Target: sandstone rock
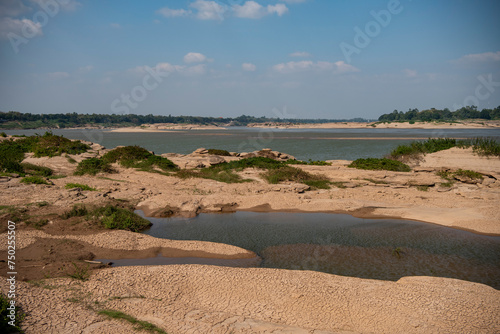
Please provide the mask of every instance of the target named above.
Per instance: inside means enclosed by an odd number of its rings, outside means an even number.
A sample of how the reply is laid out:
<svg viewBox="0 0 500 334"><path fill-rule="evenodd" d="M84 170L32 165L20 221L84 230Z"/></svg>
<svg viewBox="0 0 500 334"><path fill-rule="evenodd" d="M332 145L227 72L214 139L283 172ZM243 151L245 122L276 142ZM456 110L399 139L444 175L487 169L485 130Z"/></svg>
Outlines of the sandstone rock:
<svg viewBox="0 0 500 334"><path fill-rule="evenodd" d="M225 159L220 156L214 155L213 155L209 157L208 161L210 165L216 165L225 162Z"/></svg>
<svg viewBox="0 0 500 334"><path fill-rule="evenodd" d="M460 175L454 175L454 178L459 181L465 183L470 184L474 184L481 183L482 181L482 179L478 179L472 178L466 176Z"/></svg>
<svg viewBox="0 0 500 334"><path fill-rule="evenodd" d="M256 157L257 155L255 153L251 152L252 153L242 152L244 153L240 153L240 157L243 158L247 158Z"/></svg>
<svg viewBox="0 0 500 334"><path fill-rule="evenodd" d="M208 152L208 150L204 148L200 148L196 149L193 153L194 154L207 154Z"/></svg>
<svg viewBox="0 0 500 334"><path fill-rule="evenodd" d="M485 179L484 177L482 184L483 186L487 186L491 185L495 183L495 179L493 178L486 177Z"/></svg>

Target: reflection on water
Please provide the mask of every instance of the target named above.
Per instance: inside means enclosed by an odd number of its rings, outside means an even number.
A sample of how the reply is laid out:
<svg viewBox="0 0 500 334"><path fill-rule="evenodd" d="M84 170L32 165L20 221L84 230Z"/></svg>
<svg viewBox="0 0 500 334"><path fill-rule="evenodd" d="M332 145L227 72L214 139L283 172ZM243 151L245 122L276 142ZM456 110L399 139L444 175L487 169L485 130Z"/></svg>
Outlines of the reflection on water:
<svg viewBox="0 0 500 334"><path fill-rule="evenodd" d="M156 237L180 240L199 240L226 243L254 251L263 257L263 266L267 267L321 271L340 275L389 280L396 280L404 276L424 275L455 278L487 284L498 289L500 288L500 237L492 237L421 222L385 219L359 219L348 215L313 213L266 213L238 212L231 214L202 214L192 219L178 218L148 218L154 225L145 233Z"/></svg>

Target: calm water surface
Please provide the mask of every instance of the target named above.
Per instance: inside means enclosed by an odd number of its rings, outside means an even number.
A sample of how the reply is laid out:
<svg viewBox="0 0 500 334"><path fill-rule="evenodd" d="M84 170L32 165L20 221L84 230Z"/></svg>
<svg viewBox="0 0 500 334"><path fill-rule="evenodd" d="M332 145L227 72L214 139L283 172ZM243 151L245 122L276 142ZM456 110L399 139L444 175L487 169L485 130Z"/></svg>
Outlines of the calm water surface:
<svg viewBox="0 0 500 334"><path fill-rule="evenodd" d="M328 160L337 159L354 160L358 158L375 157L382 157L399 145L408 143L415 139L425 139L431 137L452 137L459 138L482 137L493 137L500 140L500 129L456 129L436 130L414 129L270 129L261 129L241 127L234 127L223 130L181 130L141 133L126 133L112 132L108 130L53 130L54 133L72 139L88 140L99 143L108 148L113 148L120 145L138 145L153 151L158 154L171 152L185 154L190 153L199 147L225 149L229 151L248 152L264 148L268 148L293 155L298 159ZM26 134L43 133L45 130L11 130L5 132L9 134Z"/></svg>
<svg viewBox="0 0 500 334"><path fill-rule="evenodd" d="M230 214L202 214L194 218L148 218L154 225L144 233L155 237L179 240L200 240L230 244L254 251L264 258L263 266L276 268L312 270L347 276L388 280L396 280L405 276L434 276L456 278L485 284L500 289L500 237L485 236L464 231L421 222L389 219L360 219L348 215L315 213L268 213L238 212Z"/></svg>

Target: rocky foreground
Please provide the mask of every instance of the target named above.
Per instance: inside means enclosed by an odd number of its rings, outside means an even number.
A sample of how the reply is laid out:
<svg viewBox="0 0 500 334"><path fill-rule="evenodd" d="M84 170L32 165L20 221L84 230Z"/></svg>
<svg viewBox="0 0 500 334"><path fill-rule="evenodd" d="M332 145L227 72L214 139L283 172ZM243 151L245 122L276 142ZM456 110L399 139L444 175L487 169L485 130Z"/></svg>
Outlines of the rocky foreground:
<svg viewBox="0 0 500 334"><path fill-rule="evenodd" d="M17 232L18 251L33 259L32 263L23 263L25 275L19 267L20 278L30 282L19 282L17 301L28 314L25 321L26 333L134 333L134 326L122 320L110 319L97 313L102 309L119 310L140 320L147 321L170 333L422 333L467 332L496 333L500 331L500 292L486 285L451 279L427 277L406 277L396 282L352 278L314 272L255 268L236 268L194 265L107 268L99 265L85 282L54 274L68 269L58 264L58 259L69 266L74 259L89 260L93 258L145 257L154 255L216 257L232 259L254 259L256 254L237 247L205 242L160 240L132 232L101 230L80 223L68 224L55 217L40 230L20 224ZM349 161L332 161L330 166L297 165L310 173L327 175L335 184L331 189L313 190L300 183L268 184L260 176L260 170L246 169L238 174L254 182L228 184L206 179L182 179L115 166L117 173L96 176L72 176L76 166L65 157L43 158L28 157L25 162L46 166L68 177L49 180L53 185L24 185L15 177L2 177L0 184L0 200L3 205L23 206L31 214L62 213L74 204L98 205L108 201L128 201L152 216L178 215L191 216L203 212L224 212L238 210L341 212L363 217L402 217L496 235L500 235L500 159L477 157L470 149L453 149L427 155L423 160L414 163L412 172L367 171L348 168ZM168 158L184 169L218 164L224 161L242 158L236 154L230 157L209 155L205 150L198 150L189 155L166 154ZM435 173L459 169L473 170L483 175L480 180L457 175L450 183ZM95 144L89 153L71 156L76 161L103 154L107 150ZM98 191L66 190L64 185L71 182L85 184ZM287 160L290 156L267 150L250 154L274 155L278 159ZM0 249L6 250L6 233L2 233ZM53 274L39 277L35 273L45 271Z"/></svg>

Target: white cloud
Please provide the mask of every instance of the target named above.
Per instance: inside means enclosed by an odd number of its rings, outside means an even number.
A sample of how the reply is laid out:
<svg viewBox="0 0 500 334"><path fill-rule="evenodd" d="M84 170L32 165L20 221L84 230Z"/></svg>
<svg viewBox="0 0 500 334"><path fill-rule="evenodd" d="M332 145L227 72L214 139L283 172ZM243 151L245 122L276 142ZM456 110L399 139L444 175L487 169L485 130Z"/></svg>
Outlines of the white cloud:
<svg viewBox="0 0 500 334"><path fill-rule="evenodd" d="M151 75L152 71L159 73L167 73L169 74L176 73L189 76L202 75L206 73L206 64L199 64L192 66L186 67L188 66L170 64L170 63L165 62L163 63L159 63L152 67L146 66L138 66L134 68L128 70L127 72L132 74L142 76L147 75Z"/></svg>
<svg viewBox="0 0 500 334"><path fill-rule="evenodd" d="M181 72L184 68L184 66L178 65L174 65L164 62L166 63L159 63L152 67L146 66L138 66L134 68L128 70L129 73L140 75L144 75L148 74L153 70L162 73L166 73Z"/></svg>
<svg viewBox="0 0 500 334"><path fill-rule="evenodd" d="M206 56L200 53L191 52L187 54L183 57L185 63L198 63L203 62L207 60Z"/></svg>
<svg viewBox="0 0 500 334"><path fill-rule="evenodd" d="M110 27L114 29L120 29L121 27L121 25L117 23L110 23Z"/></svg>
<svg viewBox="0 0 500 334"><path fill-rule="evenodd" d="M186 9L173 9L166 7L157 10L156 13L166 17L195 17L202 20L224 20L226 16L233 16L238 18L257 19L261 18L267 15L275 14L281 16L288 12L288 9L286 5L281 3L274 5L263 6L259 2L251 0L243 2L244 1L237 1L244 4L237 4L229 5L222 1L200 0L196 0L188 6L194 10ZM35 0L39 2L43 0Z"/></svg>
<svg viewBox="0 0 500 334"><path fill-rule="evenodd" d="M203 20L224 20L224 13L226 12L226 8L214 1L197 0L189 6L197 10L196 17Z"/></svg>
<svg viewBox="0 0 500 334"><path fill-rule="evenodd" d="M289 11L285 4L277 4L275 5L269 5L268 4L267 9L270 14L275 13L279 16L281 16Z"/></svg>
<svg viewBox="0 0 500 334"><path fill-rule="evenodd" d="M305 58L313 56L310 53L306 52L295 52L290 54L289 55L289 56L294 57L300 57Z"/></svg>
<svg viewBox="0 0 500 334"><path fill-rule="evenodd" d="M7 16L14 17L28 12L32 9L24 5L22 1L18 0L2 0L0 3L0 14L3 16Z"/></svg>
<svg viewBox="0 0 500 334"><path fill-rule="evenodd" d="M418 76L416 75L418 74L416 70L406 69L405 69L402 71L405 76L410 78L414 78Z"/></svg>
<svg viewBox="0 0 500 334"><path fill-rule="evenodd" d="M9 34L13 33L23 38L32 38L36 36L43 36L42 27L40 23L36 23L28 19L14 19L7 17L4 18L0 18L0 39L9 39Z"/></svg>
<svg viewBox="0 0 500 334"><path fill-rule="evenodd" d="M189 75L202 75L206 73L206 65L204 64L199 64L197 65L185 68L180 72Z"/></svg>
<svg viewBox="0 0 500 334"><path fill-rule="evenodd" d="M357 68L351 65L347 64L343 61L338 61L333 64L336 66L335 73L346 73L355 72L359 72L361 71Z"/></svg>
<svg viewBox="0 0 500 334"><path fill-rule="evenodd" d="M266 11L263 6L259 4L254 1L247 1L242 5L235 5L232 7L234 12L235 17L244 18L257 19L262 17L266 15Z"/></svg>
<svg viewBox="0 0 500 334"><path fill-rule="evenodd" d="M165 7L160 9L155 12L167 18L176 17L185 17L190 15L193 13L189 10L181 9L171 9L167 7Z"/></svg>
<svg viewBox="0 0 500 334"><path fill-rule="evenodd" d="M243 71L247 71L251 72L256 71L257 66L251 63L243 63L242 65L242 69Z"/></svg>
<svg viewBox="0 0 500 334"><path fill-rule="evenodd" d="M498 52L487 52L483 53L473 54L466 55L458 59L453 61L454 62L458 64L480 63L500 61L500 51L496 51Z"/></svg>
<svg viewBox="0 0 500 334"><path fill-rule="evenodd" d="M295 73L308 71L312 71L325 72L330 71L334 73L338 73L359 72L359 69L342 61L338 61L334 63L322 61L315 62L311 61L290 61L292 62L282 63L273 66L273 69L277 72L285 74L291 73Z"/></svg>
<svg viewBox="0 0 500 334"><path fill-rule="evenodd" d="M47 74L49 78L54 80L68 78L70 76L69 73L65 72L52 72Z"/></svg>
<svg viewBox="0 0 500 334"><path fill-rule="evenodd" d="M285 13L289 11L285 4L269 5L265 7L254 1L247 1L242 5L233 5L232 9L235 16L241 18L258 19L263 17L263 16L275 13L279 16L281 16Z"/></svg>

